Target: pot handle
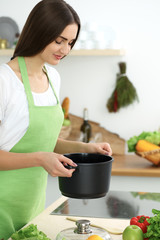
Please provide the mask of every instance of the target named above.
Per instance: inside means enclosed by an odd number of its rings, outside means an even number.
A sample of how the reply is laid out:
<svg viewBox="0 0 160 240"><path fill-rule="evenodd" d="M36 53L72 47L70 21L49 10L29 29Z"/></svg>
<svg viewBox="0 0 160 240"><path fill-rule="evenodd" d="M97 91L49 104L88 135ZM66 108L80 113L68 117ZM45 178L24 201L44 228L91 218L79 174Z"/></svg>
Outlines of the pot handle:
<svg viewBox="0 0 160 240"><path fill-rule="evenodd" d="M64 166L65 168L70 169L76 169L77 167L78 166L65 165Z"/></svg>

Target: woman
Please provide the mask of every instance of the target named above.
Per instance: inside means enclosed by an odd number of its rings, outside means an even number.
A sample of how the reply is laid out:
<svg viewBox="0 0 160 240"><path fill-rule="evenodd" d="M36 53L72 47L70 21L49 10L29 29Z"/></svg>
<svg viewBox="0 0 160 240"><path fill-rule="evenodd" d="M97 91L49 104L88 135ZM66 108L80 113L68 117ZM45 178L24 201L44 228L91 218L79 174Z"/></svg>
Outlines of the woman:
<svg viewBox="0 0 160 240"><path fill-rule="evenodd" d="M63 156L64 153L77 152L86 152L99 153L111 155L111 149L108 143L101 143L97 144L66 141L58 138L59 133L63 122L63 114L58 97L60 81L60 77L56 70L48 65L55 65L70 52L78 37L80 29L80 21L78 16L71 6L62 0L43 0L34 7L29 16L24 27L14 53L12 60L6 64L0 65L0 239L7 239L17 230L21 228L44 209L47 178L48 172L52 177L59 176L71 177L74 170L65 168L63 164L75 165L71 160Z"/></svg>

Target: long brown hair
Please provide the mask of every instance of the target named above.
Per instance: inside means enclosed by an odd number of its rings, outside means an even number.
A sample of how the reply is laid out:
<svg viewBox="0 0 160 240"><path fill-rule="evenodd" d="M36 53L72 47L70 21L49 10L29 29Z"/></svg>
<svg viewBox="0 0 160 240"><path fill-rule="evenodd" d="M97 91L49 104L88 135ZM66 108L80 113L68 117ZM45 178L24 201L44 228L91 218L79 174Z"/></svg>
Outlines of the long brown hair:
<svg viewBox="0 0 160 240"><path fill-rule="evenodd" d="M78 15L74 9L68 4L63 0L42 0L34 7L28 17L21 34L18 42L12 59L18 56L33 56L41 52L44 48L58 37L63 31L66 26L70 24L75 23L78 25L78 29L76 38L71 47L73 47L78 37L80 29L80 20Z"/></svg>

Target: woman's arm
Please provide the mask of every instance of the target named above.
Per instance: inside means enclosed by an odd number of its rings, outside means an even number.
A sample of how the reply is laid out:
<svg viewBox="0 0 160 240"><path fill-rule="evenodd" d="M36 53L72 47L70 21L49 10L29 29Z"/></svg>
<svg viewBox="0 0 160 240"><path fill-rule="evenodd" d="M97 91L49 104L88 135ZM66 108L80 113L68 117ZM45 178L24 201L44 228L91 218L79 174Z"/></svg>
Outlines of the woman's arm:
<svg viewBox="0 0 160 240"><path fill-rule="evenodd" d="M34 153L17 153L9 152L1 150L0 151L0 170L12 170L31 167L36 167L40 166L37 155Z"/></svg>
<svg viewBox="0 0 160 240"><path fill-rule="evenodd" d="M69 170L64 167L62 163L72 165L70 166L75 166L75 164L71 160L67 158L62 155L51 152L45 152L25 153L18 153L8 152L1 150L0 151L0 171L11 170L26 168L33 167L43 167L50 175L54 177L57 176L64 176L68 177L72 176L74 169Z"/></svg>
<svg viewBox="0 0 160 240"><path fill-rule="evenodd" d="M57 153L61 154L70 153L76 153L74 152L83 153L99 153L108 155L112 155L112 151L110 145L107 143L106 142L102 143L86 143L75 141L70 141L64 140L59 138L58 140L54 151Z"/></svg>

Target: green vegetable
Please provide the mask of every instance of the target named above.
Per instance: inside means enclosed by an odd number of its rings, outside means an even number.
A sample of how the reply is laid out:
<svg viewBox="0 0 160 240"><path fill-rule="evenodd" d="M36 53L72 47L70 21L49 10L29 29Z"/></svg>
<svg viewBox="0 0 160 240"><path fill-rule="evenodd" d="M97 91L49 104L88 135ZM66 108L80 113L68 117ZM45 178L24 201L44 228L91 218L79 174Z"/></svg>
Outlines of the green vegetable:
<svg viewBox="0 0 160 240"><path fill-rule="evenodd" d="M144 234L144 238L149 238L149 240L160 240L160 211L155 209L152 209L152 213L155 215L152 217L151 217L147 220L150 225L148 226L147 227L147 233Z"/></svg>
<svg viewBox="0 0 160 240"><path fill-rule="evenodd" d="M13 239L11 240L20 240L24 239L33 240L52 240L48 238L47 237L43 232L38 230L37 227L37 225L31 224L25 228L22 229L12 234L11 238Z"/></svg>
<svg viewBox="0 0 160 240"><path fill-rule="evenodd" d="M135 148L138 141L141 140L145 140L152 143L156 145L160 145L160 132L156 131L152 132L143 132L138 136L134 136L130 138L127 142L128 146L128 152L135 152L136 150Z"/></svg>
<svg viewBox="0 0 160 240"><path fill-rule="evenodd" d="M68 119L64 119L63 124L63 126L67 126L71 125L71 121Z"/></svg>
<svg viewBox="0 0 160 240"><path fill-rule="evenodd" d="M144 199L156 201L160 201L160 193L149 193L139 194L139 192L131 192L131 194L135 197L139 197L142 201Z"/></svg>

